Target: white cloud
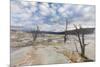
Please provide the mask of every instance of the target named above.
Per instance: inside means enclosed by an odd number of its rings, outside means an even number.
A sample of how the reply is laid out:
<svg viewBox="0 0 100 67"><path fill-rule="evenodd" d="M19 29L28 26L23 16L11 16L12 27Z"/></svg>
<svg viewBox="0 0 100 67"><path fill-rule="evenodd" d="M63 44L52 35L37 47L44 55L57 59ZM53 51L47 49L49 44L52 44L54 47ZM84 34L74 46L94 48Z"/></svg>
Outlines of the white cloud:
<svg viewBox="0 0 100 67"><path fill-rule="evenodd" d="M34 27L35 24L39 25L39 26L41 30L52 31L63 31L64 29L64 25L65 21L63 21L64 17L68 17L71 16L75 18L70 18L74 20L71 23L70 21L69 28L73 28L73 24L81 24L83 26L95 26L95 10L94 6L80 5L65 4L62 6L58 8L58 7L54 5L56 4L51 4L51 9L48 4L49 3L44 3L38 4L35 2L29 3L31 4L24 2L21 1L21 3L11 2L11 25L18 26L23 26L27 28L31 28ZM46 22L43 18L46 16L51 16L51 18L47 18L49 21L48 20L46 24L45 22ZM19 17L20 19L18 23L16 23L17 19L14 18ZM41 13L39 15L35 15L38 13L36 12L38 9L41 9L37 12ZM60 17L57 13L56 15L56 9L61 15ZM77 17L78 14L81 14L82 16ZM63 24L62 25L58 22L62 21ZM53 24L51 25L47 23L51 23L51 22L55 24ZM32 8L27 8L25 7L29 7L28 6ZM57 23L53 22L56 21L57 21Z"/></svg>
<svg viewBox="0 0 100 67"><path fill-rule="evenodd" d="M50 14L49 8L48 8L47 4L43 4L39 5L39 7L40 11L39 11L41 15L45 16Z"/></svg>

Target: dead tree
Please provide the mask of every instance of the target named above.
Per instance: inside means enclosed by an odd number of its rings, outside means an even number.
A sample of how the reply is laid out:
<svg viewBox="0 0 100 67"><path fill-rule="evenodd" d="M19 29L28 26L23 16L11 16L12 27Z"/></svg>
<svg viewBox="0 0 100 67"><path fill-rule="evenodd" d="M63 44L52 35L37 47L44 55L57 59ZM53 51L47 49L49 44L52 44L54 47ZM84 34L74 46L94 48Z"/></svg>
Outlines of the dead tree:
<svg viewBox="0 0 100 67"><path fill-rule="evenodd" d="M37 28L32 34L33 38L33 42L35 42L38 36L39 32L40 31L38 25Z"/></svg>
<svg viewBox="0 0 100 67"><path fill-rule="evenodd" d="M66 20L66 25L65 32L64 39L64 43L66 43L66 41L68 38L67 30L68 26L68 20Z"/></svg>
<svg viewBox="0 0 100 67"><path fill-rule="evenodd" d="M75 24L74 26L76 29L76 35L78 38L79 44L80 42L81 52L81 56L85 57L86 59L85 54L85 48L87 44L85 44L85 40L84 37L85 35L83 30L81 29L83 29L80 24L79 29Z"/></svg>
<svg viewBox="0 0 100 67"><path fill-rule="evenodd" d="M76 50L77 53L79 53L76 42L75 43L75 39L74 41Z"/></svg>

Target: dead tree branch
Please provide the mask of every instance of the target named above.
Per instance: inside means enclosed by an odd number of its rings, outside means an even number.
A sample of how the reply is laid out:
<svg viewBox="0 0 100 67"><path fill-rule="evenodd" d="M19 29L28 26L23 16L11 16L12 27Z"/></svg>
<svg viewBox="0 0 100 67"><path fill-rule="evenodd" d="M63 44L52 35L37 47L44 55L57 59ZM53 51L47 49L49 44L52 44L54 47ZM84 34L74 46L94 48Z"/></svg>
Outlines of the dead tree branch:
<svg viewBox="0 0 100 67"><path fill-rule="evenodd" d="M83 29L80 24L79 29L78 28L75 24L74 26L76 29L76 35L78 38L78 40L80 44L81 50L81 56L84 56L85 58L85 48L87 44L85 44L85 39L84 38L85 36L84 31L81 30ZM80 31L79 32L79 30L80 30Z"/></svg>

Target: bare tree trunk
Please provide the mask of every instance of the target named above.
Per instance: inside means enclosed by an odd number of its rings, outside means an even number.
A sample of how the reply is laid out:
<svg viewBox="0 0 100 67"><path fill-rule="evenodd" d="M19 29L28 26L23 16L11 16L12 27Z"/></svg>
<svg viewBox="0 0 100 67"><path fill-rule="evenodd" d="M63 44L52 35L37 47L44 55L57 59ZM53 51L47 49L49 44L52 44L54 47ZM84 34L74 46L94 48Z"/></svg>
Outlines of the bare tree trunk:
<svg viewBox="0 0 100 67"><path fill-rule="evenodd" d="M76 25L73 26L76 28L76 34L77 34L78 40L80 44L80 47L81 47L81 56L84 56L85 57L85 47L86 47L86 44L85 43L84 35L86 35L84 34L84 31L82 31L82 27L80 26L80 28L78 29ZM79 31L79 30L81 30ZM81 32L80 31L81 31Z"/></svg>
<svg viewBox="0 0 100 67"><path fill-rule="evenodd" d="M35 33L32 33L33 37L33 42L35 42L39 34L39 27L37 25L37 29L33 32Z"/></svg>
<svg viewBox="0 0 100 67"><path fill-rule="evenodd" d="M85 48L86 46L84 37L85 37L84 31L81 32L82 38L82 45L83 43L82 50L82 56L85 56ZM82 27L80 25L80 30L82 30Z"/></svg>
<svg viewBox="0 0 100 67"><path fill-rule="evenodd" d="M75 44L76 52L79 53L76 43ZM74 40L74 42L75 42L75 41Z"/></svg>
<svg viewBox="0 0 100 67"><path fill-rule="evenodd" d="M78 38L78 40L80 44L81 50L81 54L83 50L82 49L82 44L81 40L80 33L78 30L77 26L75 24L74 26L76 29L76 35Z"/></svg>
<svg viewBox="0 0 100 67"><path fill-rule="evenodd" d="M67 30L68 26L68 20L66 20L66 26L65 31L64 42L65 43L68 38Z"/></svg>
<svg viewBox="0 0 100 67"><path fill-rule="evenodd" d="M83 42L82 51L82 55L85 56L85 48L84 37L84 33L82 33L82 44Z"/></svg>

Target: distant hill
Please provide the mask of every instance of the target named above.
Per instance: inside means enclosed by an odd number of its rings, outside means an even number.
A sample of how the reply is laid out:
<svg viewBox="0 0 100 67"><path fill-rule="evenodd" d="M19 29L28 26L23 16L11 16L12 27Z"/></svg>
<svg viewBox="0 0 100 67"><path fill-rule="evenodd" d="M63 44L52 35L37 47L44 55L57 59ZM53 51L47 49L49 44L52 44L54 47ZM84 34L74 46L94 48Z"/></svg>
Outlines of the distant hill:
<svg viewBox="0 0 100 67"><path fill-rule="evenodd" d="M96 28L81 28L83 29L78 29L77 31L81 33L84 32L86 34L90 34L94 33L95 29ZM58 32L50 31L37 31L37 33L52 34L58 34L59 35L60 34L62 35L66 32L64 31ZM76 30L75 29L71 30L68 30L67 33L69 35L75 35L76 34ZM18 31L22 31L30 33L34 33L36 31L28 30L20 30ZM11 29L13 31L17 31L19 30L15 30Z"/></svg>

